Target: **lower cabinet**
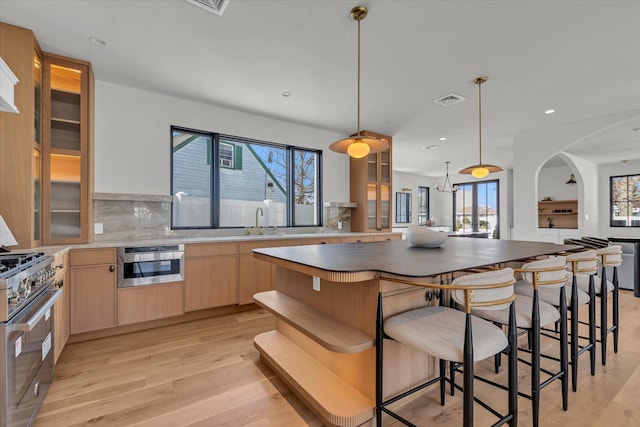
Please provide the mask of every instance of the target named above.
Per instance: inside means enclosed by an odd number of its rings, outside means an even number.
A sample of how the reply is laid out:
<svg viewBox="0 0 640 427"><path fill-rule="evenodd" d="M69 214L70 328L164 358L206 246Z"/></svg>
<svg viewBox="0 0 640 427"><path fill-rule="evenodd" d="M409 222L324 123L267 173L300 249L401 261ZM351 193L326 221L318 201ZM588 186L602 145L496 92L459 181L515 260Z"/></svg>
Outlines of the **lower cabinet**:
<svg viewBox="0 0 640 427"><path fill-rule="evenodd" d="M117 282L116 263L116 248L100 248L98 249L70 250L70 279L71 283L70 302L70 334L76 334L114 327L116 323L116 286Z"/></svg>
<svg viewBox="0 0 640 427"><path fill-rule="evenodd" d="M183 308L183 282L173 282L161 284L139 286L124 288L117 289L117 325L124 325L154 320L181 315L184 313Z"/></svg>
<svg viewBox="0 0 640 427"><path fill-rule="evenodd" d="M301 241L297 239L288 239L284 240L267 240L240 242L238 244L238 305L254 303L253 295L259 292L273 289L272 282L272 264L253 258L252 249L271 247L292 246L300 245Z"/></svg>
<svg viewBox="0 0 640 427"><path fill-rule="evenodd" d="M68 252L64 252L56 255L54 264L56 267L56 271L54 281L56 286L62 291L62 295L56 302L54 306L54 359L57 361L70 335L70 286L69 275Z"/></svg>
<svg viewBox="0 0 640 427"><path fill-rule="evenodd" d="M185 246L185 290L184 295L186 312L236 304L238 300L237 295L237 277L238 265L236 243L189 244Z"/></svg>

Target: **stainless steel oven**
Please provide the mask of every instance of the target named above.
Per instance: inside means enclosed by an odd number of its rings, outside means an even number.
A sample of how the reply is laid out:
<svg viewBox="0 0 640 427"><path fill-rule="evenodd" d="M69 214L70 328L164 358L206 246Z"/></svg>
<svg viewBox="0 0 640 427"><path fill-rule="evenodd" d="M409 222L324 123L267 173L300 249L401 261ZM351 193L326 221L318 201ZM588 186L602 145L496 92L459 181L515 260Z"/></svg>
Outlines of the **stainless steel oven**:
<svg viewBox="0 0 640 427"><path fill-rule="evenodd" d="M1 323L0 328L0 406L0 427L24 427L32 424L45 397L54 375L54 353L53 349L54 331L54 304L61 294L62 290L54 288L54 276L55 270L52 257L45 257L40 254L34 258L30 254L19 257L27 262L13 265L0 276L0 292L4 300L0 306ZM0 260L0 267L8 265L2 259L8 259L4 255Z"/></svg>
<svg viewBox="0 0 640 427"><path fill-rule="evenodd" d="M118 287L127 287L179 281L184 279L183 273L184 267L184 245L178 245L145 246L135 247L123 247L118 249Z"/></svg>

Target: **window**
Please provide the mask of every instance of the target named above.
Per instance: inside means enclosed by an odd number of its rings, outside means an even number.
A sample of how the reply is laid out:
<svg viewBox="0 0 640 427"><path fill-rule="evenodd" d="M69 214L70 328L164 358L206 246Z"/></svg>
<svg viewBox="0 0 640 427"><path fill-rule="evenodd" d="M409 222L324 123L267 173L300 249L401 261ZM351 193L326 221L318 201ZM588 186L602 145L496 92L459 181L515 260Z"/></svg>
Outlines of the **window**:
<svg viewBox="0 0 640 427"><path fill-rule="evenodd" d="M614 176L610 177L610 226L615 227L640 227L640 175L626 175L624 176Z"/></svg>
<svg viewBox="0 0 640 427"><path fill-rule="evenodd" d="M418 225L427 225L428 220L430 216L429 194L429 188L420 186L418 188Z"/></svg>
<svg viewBox="0 0 640 427"><path fill-rule="evenodd" d="M231 136L172 127L172 164L171 175L173 200L172 215L172 228L237 228L258 225L271 227L300 226L320 226L322 222L321 213L320 186L321 152L317 151Z"/></svg>
<svg viewBox="0 0 640 427"><path fill-rule="evenodd" d="M458 191L455 193L453 210L455 213L455 218L453 226L455 231L469 232L487 232L490 238L499 238L499 231L498 180L488 181L458 184Z"/></svg>
<svg viewBox="0 0 640 427"><path fill-rule="evenodd" d="M411 223L411 193L401 192L396 192L396 223Z"/></svg>

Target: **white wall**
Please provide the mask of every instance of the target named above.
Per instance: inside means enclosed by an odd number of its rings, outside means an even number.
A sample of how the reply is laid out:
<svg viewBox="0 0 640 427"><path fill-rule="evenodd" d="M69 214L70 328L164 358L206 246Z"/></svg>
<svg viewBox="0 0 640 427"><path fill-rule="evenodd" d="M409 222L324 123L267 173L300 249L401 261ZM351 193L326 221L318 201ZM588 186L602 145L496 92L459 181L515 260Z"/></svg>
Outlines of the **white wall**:
<svg viewBox="0 0 640 427"><path fill-rule="evenodd" d="M578 200L578 188L577 184L565 184L569 179L572 172L569 166L565 164L564 166L554 167L543 167L540 171L538 178L538 199L541 200L545 197L549 197L553 200Z"/></svg>
<svg viewBox="0 0 640 427"><path fill-rule="evenodd" d="M598 212L601 219L598 231L598 236L603 238L610 237L640 237L640 228L630 227L626 228L614 227L610 227L609 204L610 197L609 178L613 176L640 174L640 159L628 160L625 166L622 162L611 163L600 165L598 171L600 178L598 184L598 189L601 201L598 206Z"/></svg>
<svg viewBox="0 0 640 427"><path fill-rule="evenodd" d="M638 111L587 120L516 135L513 148L514 168L513 188L514 194L512 239L523 240L536 240L538 236L537 221L538 173L545 162L565 149L612 126L637 116ZM598 229L599 212L595 207L600 203L597 189L599 181L597 165L562 153L575 167L576 178L581 178L578 187L578 195L580 215L579 226L584 234L589 234ZM585 223L585 215L589 215L589 220Z"/></svg>
<svg viewBox="0 0 640 427"><path fill-rule="evenodd" d="M393 180L394 193L400 191L403 187L412 188L412 224L417 224L417 189L418 185L430 187L430 216L436 219L438 226L453 226L453 215L452 211L453 199L452 193L435 191L435 185L444 183L444 177L434 178L394 171ZM512 170L507 170L489 175L485 180L499 180L500 227L501 239L508 239L512 220ZM451 184L477 181L469 175L450 175ZM408 224L394 224L394 227L402 227Z"/></svg>
<svg viewBox="0 0 640 427"><path fill-rule="evenodd" d="M323 150L323 201L349 202L349 165L348 156L330 151L328 145L345 136L336 133L302 126L282 121L208 105L101 81L95 81L95 192L155 195L170 195L170 126L175 125L194 129L210 131L273 142Z"/></svg>
<svg viewBox="0 0 640 427"><path fill-rule="evenodd" d="M392 196L393 204L393 210L392 214L393 218L393 227L406 227L412 224L418 224L418 187L421 186L430 188L430 200L431 212L433 212L434 205L436 202L434 199L434 195L435 189L433 188L436 182L433 178L401 172L393 172L393 192ZM399 224L395 222L396 218L395 212L396 208L396 192L403 192L402 188L408 188L412 190L406 192L411 193L412 210L411 213L411 224L403 223Z"/></svg>

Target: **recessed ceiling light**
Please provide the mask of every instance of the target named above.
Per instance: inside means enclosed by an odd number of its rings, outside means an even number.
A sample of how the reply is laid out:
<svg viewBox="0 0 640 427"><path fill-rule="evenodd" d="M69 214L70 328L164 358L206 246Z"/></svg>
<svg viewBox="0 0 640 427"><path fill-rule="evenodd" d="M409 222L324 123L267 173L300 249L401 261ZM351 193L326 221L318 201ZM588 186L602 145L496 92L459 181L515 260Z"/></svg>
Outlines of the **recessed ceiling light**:
<svg viewBox="0 0 640 427"><path fill-rule="evenodd" d="M101 46L107 46L108 44L108 42L102 39L98 38L94 36L90 36L89 39L90 42L96 45Z"/></svg>
<svg viewBox="0 0 640 427"><path fill-rule="evenodd" d="M444 137L439 138L440 141L444 141L448 138Z"/></svg>
<svg viewBox="0 0 640 427"><path fill-rule="evenodd" d="M287 98L292 96L292 93L287 91L284 91L280 94L284 97Z"/></svg>
<svg viewBox="0 0 640 427"><path fill-rule="evenodd" d="M440 147L439 145L430 145L428 146L423 146L422 149L425 150L429 150L441 148Z"/></svg>
<svg viewBox="0 0 640 427"><path fill-rule="evenodd" d="M555 113L555 110L553 109L549 109L544 112L544 113L548 115Z"/></svg>

